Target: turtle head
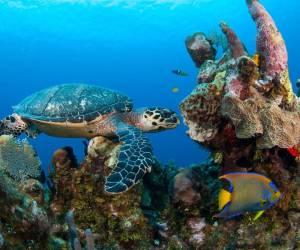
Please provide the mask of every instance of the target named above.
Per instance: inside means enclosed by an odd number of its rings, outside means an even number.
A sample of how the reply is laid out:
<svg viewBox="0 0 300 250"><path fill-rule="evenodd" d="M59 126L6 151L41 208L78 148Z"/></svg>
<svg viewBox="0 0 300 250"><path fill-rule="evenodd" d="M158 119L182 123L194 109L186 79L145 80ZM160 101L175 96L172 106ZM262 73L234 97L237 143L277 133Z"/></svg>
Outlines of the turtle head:
<svg viewBox="0 0 300 250"><path fill-rule="evenodd" d="M139 115L138 126L140 129L146 132L152 132L159 131L167 129L176 128L180 122L180 121L175 112L166 108L154 107L150 108L145 108L138 110Z"/></svg>
<svg viewBox="0 0 300 250"><path fill-rule="evenodd" d="M28 127L27 123L24 122L19 115L15 114L13 114L6 117L0 121L0 135L6 134L7 135L12 135L16 137L20 135L22 133L26 131Z"/></svg>

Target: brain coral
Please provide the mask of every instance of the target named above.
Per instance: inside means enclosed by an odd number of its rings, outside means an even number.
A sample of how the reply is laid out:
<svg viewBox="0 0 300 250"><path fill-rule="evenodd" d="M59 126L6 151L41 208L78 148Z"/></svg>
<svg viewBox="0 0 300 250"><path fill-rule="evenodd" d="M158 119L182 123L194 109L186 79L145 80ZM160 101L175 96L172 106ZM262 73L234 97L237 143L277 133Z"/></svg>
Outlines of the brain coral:
<svg viewBox="0 0 300 250"><path fill-rule="evenodd" d="M33 148L25 140L21 141L16 139L11 136L7 135L2 135L0 138L0 169L11 176L14 180L18 181L22 181L29 178L37 178L40 176L41 168L41 163Z"/></svg>

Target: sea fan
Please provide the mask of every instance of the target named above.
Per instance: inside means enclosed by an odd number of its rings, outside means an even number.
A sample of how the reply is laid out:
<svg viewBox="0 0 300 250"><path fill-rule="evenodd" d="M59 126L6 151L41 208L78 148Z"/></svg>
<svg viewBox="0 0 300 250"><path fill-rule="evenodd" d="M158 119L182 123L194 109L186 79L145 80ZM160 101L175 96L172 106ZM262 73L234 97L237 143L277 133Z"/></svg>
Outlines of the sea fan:
<svg viewBox="0 0 300 250"><path fill-rule="evenodd" d="M0 138L0 170L6 173L16 181L23 181L30 178L39 178L41 173L41 163L35 151L29 143L25 140L18 140L11 136L7 135L2 135Z"/></svg>

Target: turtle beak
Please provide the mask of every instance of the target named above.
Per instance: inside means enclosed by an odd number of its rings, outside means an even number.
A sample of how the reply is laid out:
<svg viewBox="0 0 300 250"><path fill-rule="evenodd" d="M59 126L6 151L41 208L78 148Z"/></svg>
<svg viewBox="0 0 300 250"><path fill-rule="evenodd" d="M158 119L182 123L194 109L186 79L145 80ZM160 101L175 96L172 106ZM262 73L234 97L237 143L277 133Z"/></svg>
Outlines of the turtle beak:
<svg viewBox="0 0 300 250"><path fill-rule="evenodd" d="M144 110L143 117L143 125L147 124L146 127L147 127L146 131L162 131L162 130L175 128L179 125L180 121L176 113L173 111L166 108L155 107L153 108L147 108Z"/></svg>
<svg viewBox="0 0 300 250"><path fill-rule="evenodd" d="M154 113L153 118L154 119L157 121L157 125L161 128L163 129L167 129L176 128L180 123L180 121L177 115L174 111L164 108L157 108Z"/></svg>

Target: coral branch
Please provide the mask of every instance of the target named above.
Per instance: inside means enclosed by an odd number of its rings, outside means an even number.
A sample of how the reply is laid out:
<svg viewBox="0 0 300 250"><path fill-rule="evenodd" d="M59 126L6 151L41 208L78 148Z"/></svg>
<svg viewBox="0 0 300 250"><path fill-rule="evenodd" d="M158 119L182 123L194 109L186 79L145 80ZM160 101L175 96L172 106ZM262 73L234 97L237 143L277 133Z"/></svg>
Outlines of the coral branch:
<svg viewBox="0 0 300 250"><path fill-rule="evenodd" d="M226 37L228 42L228 46L231 53L231 56L235 59L236 59L244 55L247 55L247 53L244 48L244 46L241 42L236 34L225 22L221 22L220 25L222 31Z"/></svg>
<svg viewBox="0 0 300 250"><path fill-rule="evenodd" d="M284 101L289 104L293 101L294 97L288 71L288 55L284 40L281 34L277 28L275 23L272 18L262 5L256 0L247 0L248 7L251 15L256 24L257 28L257 42L256 40L257 51L260 57L260 70L262 75L265 80L269 80L273 82L275 87L274 92L276 95L280 94L284 96Z"/></svg>

